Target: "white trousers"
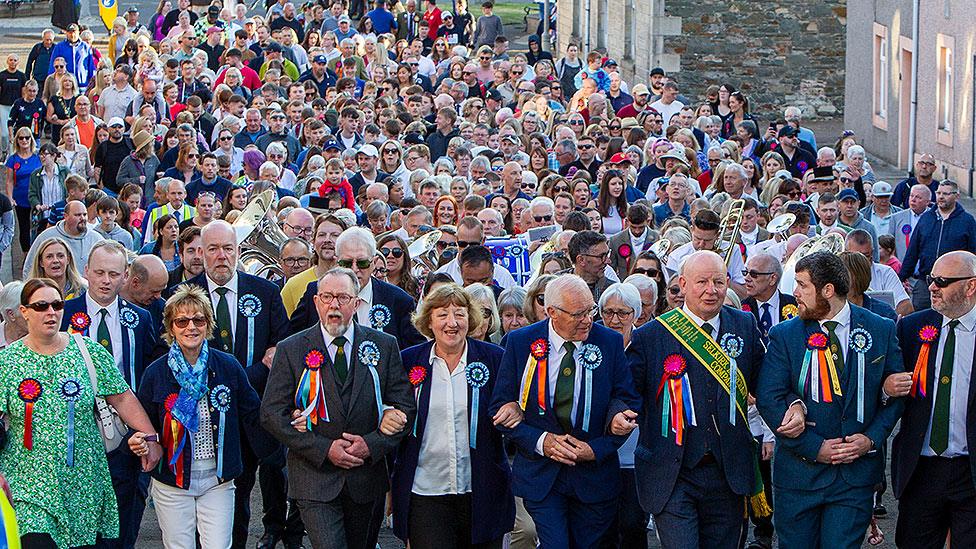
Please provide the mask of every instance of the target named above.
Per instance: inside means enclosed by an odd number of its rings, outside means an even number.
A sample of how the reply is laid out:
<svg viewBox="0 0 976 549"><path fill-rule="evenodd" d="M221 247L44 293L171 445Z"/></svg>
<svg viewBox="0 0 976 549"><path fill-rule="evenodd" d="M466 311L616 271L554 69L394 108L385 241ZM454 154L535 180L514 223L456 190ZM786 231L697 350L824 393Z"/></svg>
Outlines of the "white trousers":
<svg viewBox="0 0 976 549"><path fill-rule="evenodd" d="M233 481L218 484L215 469L192 471L189 489L185 490L158 482L154 479L151 486L151 492L159 525L161 530L163 546L167 549L192 549L196 548L195 533L199 530L201 549L230 549L232 542L232 534L234 511L235 485Z"/></svg>

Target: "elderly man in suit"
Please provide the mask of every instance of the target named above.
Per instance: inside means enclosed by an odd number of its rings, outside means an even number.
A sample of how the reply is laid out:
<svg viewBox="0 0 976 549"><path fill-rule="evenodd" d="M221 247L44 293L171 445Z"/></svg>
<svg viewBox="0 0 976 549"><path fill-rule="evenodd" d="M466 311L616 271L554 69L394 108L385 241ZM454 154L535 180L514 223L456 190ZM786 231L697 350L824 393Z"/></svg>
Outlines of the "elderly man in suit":
<svg viewBox="0 0 976 549"><path fill-rule="evenodd" d="M905 317L898 325L898 337L904 348L905 366L915 371L890 376L884 392L893 396L907 396L899 433L895 437L892 450L892 481L899 504L899 517L896 529L896 545L907 548L942 547L948 535L954 547L976 547L976 471L968 449L976 447L976 430L971 419L976 391L971 381L976 343L976 255L963 251L946 253L935 262L928 281L933 307Z"/></svg>
<svg viewBox="0 0 976 549"><path fill-rule="evenodd" d="M903 261L908 249L912 233L920 218L930 206L933 198L931 189L927 185L918 184L911 187L908 199L909 207L893 214L890 221L888 234L895 236L895 253L899 261Z"/></svg>
<svg viewBox="0 0 976 549"><path fill-rule="evenodd" d="M576 275L566 274L551 282L546 288L545 301L549 318L510 333L502 360L489 411L493 416L505 406L516 401L525 413L522 421L512 429L498 425L515 444L517 451L513 465L513 489L534 521L542 549L598 546L612 524L616 513L620 479L617 451L633 427L640 400L633 390L633 382L625 361L622 336L592 321L597 309L587 283ZM611 435L610 425L629 424L629 428Z"/></svg>
<svg viewBox="0 0 976 549"><path fill-rule="evenodd" d="M359 281L359 303L354 320L361 325L382 331L395 337L403 348L422 343L426 340L411 323L411 318L416 306L414 300L403 290L391 284L378 280L372 276L375 269L374 257L376 253L375 238L369 230L361 227L353 227L344 231L336 241L337 266L352 269ZM291 318L290 333L294 334L314 324L316 316L313 299L316 292L315 285L310 284Z"/></svg>
<svg viewBox="0 0 976 549"><path fill-rule="evenodd" d="M773 326L795 317L798 311L795 298L778 290L782 274L782 264L778 259L767 253L761 253L749 258L746 263L746 267L743 273L745 280L745 286L748 296L742 303L742 309L753 314L757 321L764 343L768 342L768 332Z"/></svg>
<svg viewBox="0 0 976 549"><path fill-rule="evenodd" d="M416 0L407 0L406 5L406 10L396 16L396 28L395 32L397 41L404 40L411 41L418 36L420 25L421 15L417 10L417 5Z"/></svg>
<svg viewBox="0 0 976 549"><path fill-rule="evenodd" d="M639 499L643 508L654 515L663 547L738 548L743 524L743 506L755 487L756 448L747 417L748 390L755 385L764 351L754 316L723 306L729 283L725 263L714 251L696 251L683 260L678 282L685 297L684 306L658 317L635 331L627 355L637 391L645 399L638 444L634 455Z"/></svg>
<svg viewBox="0 0 976 549"><path fill-rule="evenodd" d="M65 302L62 329L94 338L109 351L130 387L135 391L156 346L156 330L148 311L123 299L119 294L127 278L127 253L122 244L112 240L103 240L93 245L83 274L88 283L88 290L80 296ZM141 522L148 482L139 483L140 459L121 447L108 454L107 458L119 509L120 527L119 547L134 547Z"/></svg>
<svg viewBox="0 0 976 549"><path fill-rule="evenodd" d="M277 285L237 270L239 252L235 232L229 223L217 219L201 230L204 259L204 272L184 283L202 287L211 298L217 326L210 344L219 350L233 354L244 368L259 395L263 393L276 346L285 336L287 318ZM286 500L283 455L278 451L278 463L267 461L261 466L261 478L265 528L271 534L284 531ZM249 443L245 432L243 449L244 473L236 479L234 533L234 549L243 548L246 542L250 511L249 501L257 470L257 458ZM300 521L296 510L288 521L291 525L290 532L300 535Z"/></svg>
<svg viewBox="0 0 976 549"><path fill-rule="evenodd" d="M380 524L373 512L383 499L390 486L386 457L394 451L405 433L388 434L379 428L385 408L391 407L403 414L404 424L413 424L416 406L395 338L353 322L360 300L359 278L351 270L338 267L330 270L319 281L314 301L319 321L313 326L284 340L275 356L261 410L262 425L288 448L288 480L290 495L297 500L313 547L347 547L351 549L375 548ZM307 424L307 432L297 431L295 422ZM296 402L302 406L301 415L294 417Z"/></svg>
<svg viewBox="0 0 976 549"><path fill-rule="evenodd" d="M884 464L881 449L905 406L901 398L883 401L882 386L888 377L904 370L893 322L847 302L850 275L838 255L819 251L797 262L795 295L799 310L798 317L773 327L756 397L758 409L768 425L779 425L800 402L805 410L805 429L795 437L778 430L773 464L777 531L782 547L859 547L862 542L872 516L874 487L882 479Z"/></svg>

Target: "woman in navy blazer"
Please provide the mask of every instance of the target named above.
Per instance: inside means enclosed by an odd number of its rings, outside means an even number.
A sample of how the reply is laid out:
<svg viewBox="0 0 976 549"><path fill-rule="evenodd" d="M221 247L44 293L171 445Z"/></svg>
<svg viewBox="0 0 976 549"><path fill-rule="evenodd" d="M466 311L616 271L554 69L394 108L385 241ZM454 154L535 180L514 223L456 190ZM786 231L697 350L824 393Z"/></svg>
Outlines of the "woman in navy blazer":
<svg viewBox="0 0 976 549"><path fill-rule="evenodd" d="M495 427L488 409L503 351L499 346L465 337L483 321L480 311L464 290L454 283L439 288L426 297L415 317L416 329L433 340L401 351L404 367L408 369L418 402L417 424L405 426L411 432L398 449L392 480L393 524L395 534L415 549L465 547L501 547L504 534L513 528L515 513L510 466L504 450L502 435ZM431 396L435 391L441 400L433 409L465 402L465 410L456 412L454 416L432 415ZM445 455L443 441L449 449L454 440L453 455ZM472 413L476 413L474 435L471 435ZM459 395L457 389L463 383L467 395Z"/></svg>
<svg viewBox="0 0 976 549"><path fill-rule="evenodd" d="M198 521L210 525L199 530L202 548L230 546L233 526L234 479L243 472L240 434L242 426L247 426L252 445L260 457L266 457L274 447L272 440L256 445L255 433L264 433L258 428L260 401L244 370L234 356L208 346L206 340L212 336L215 322L207 293L197 286L184 285L179 287L167 303L164 313L165 338L172 344L169 354L153 362L147 369L139 385L138 396L160 438L164 458L152 472L152 493L165 547L193 547ZM187 428L197 423L195 431Z"/></svg>

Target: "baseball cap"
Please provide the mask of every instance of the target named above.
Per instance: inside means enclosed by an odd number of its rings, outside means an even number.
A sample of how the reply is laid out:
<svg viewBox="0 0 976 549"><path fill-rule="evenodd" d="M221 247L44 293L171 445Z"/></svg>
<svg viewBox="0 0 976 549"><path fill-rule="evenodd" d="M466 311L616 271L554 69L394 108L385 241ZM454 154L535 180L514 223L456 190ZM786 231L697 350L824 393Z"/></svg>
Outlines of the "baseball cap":
<svg viewBox="0 0 976 549"><path fill-rule="evenodd" d="M283 52L283 48L278 42L272 41L265 47L265 52L276 52L280 53Z"/></svg>
<svg viewBox="0 0 976 549"><path fill-rule="evenodd" d="M125 124L123 119L119 117L115 117L111 118L108 124L109 127L116 127L114 126L124 127Z"/></svg>
<svg viewBox="0 0 976 549"><path fill-rule="evenodd" d="M843 189L838 196L838 200L843 201L849 199L855 200L855 201L859 200L858 195L855 190L851 189Z"/></svg>
<svg viewBox="0 0 976 549"><path fill-rule="evenodd" d="M379 156L378 152L375 146L367 143L362 146L357 152L357 155L362 154L368 157L378 158Z"/></svg>
<svg viewBox="0 0 976 549"><path fill-rule="evenodd" d="M652 76L665 76L665 71L660 67L655 67L650 71L649 75Z"/></svg>
<svg viewBox="0 0 976 549"><path fill-rule="evenodd" d="M340 148L337 140L333 138L328 138L325 142L323 146L323 150L326 151L332 149L339 150Z"/></svg>
<svg viewBox="0 0 976 549"><path fill-rule="evenodd" d="M403 138L404 143L409 145L420 144L424 144L425 142L423 137L420 133L416 132L408 132Z"/></svg>
<svg viewBox="0 0 976 549"><path fill-rule="evenodd" d="M491 99L497 101L501 101L502 97L501 93L495 88L492 88L486 91L486 99Z"/></svg>
<svg viewBox="0 0 976 549"><path fill-rule="evenodd" d="M269 118L285 118L286 116L284 112L279 108L280 109L275 110L274 110L270 113Z"/></svg>
<svg viewBox="0 0 976 549"><path fill-rule="evenodd" d="M885 197L889 197L893 194L891 185L888 183L883 181L879 181L874 183L872 187L872 193L874 196Z"/></svg>
<svg viewBox="0 0 976 549"><path fill-rule="evenodd" d="M626 162L630 162L630 160L625 153L621 152L617 152L611 157L609 161L610 164L618 164Z"/></svg>
<svg viewBox="0 0 976 549"><path fill-rule="evenodd" d="M635 96L642 95L646 95L650 94L649 90L646 85L641 83L637 83L632 89L632 95Z"/></svg>
<svg viewBox="0 0 976 549"><path fill-rule="evenodd" d="M793 179L793 174L788 170L782 169L777 171L774 175L774 177L780 178L784 180L789 180Z"/></svg>
<svg viewBox="0 0 976 549"><path fill-rule="evenodd" d="M139 13L139 10L137 6L131 5L126 11L126 13Z"/></svg>
<svg viewBox="0 0 976 549"><path fill-rule="evenodd" d="M502 138L503 141L509 141L513 143L518 144L520 143L520 140L513 134L508 134L503 137Z"/></svg>
<svg viewBox="0 0 976 549"><path fill-rule="evenodd" d="M351 20L348 15L343 14L338 18L337 22L340 23L346 22L347 23L351 23Z"/></svg>
<svg viewBox="0 0 976 549"><path fill-rule="evenodd" d="M328 58L324 55L323 54L319 54L314 56L312 60L314 64L315 63L320 63L325 64L328 62Z"/></svg>
<svg viewBox="0 0 976 549"><path fill-rule="evenodd" d="M445 19L449 18L453 19L453 15L452 13L445 10L443 14L442 15L442 20Z"/></svg>
<svg viewBox="0 0 976 549"><path fill-rule="evenodd" d="M78 24L74 23L72 23L68 25L68 26L65 30L65 32L72 31L76 31L76 33L79 29L79 28Z"/></svg>
<svg viewBox="0 0 976 549"><path fill-rule="evenodd" d="M609 58L604 61L602 66L604 67L613 66L618 66L618 64L613 58Z"/></svg>
<svg viewBox="0 0 976 549"><path fill-rule="evenodd" d="M786 124L779 130L778 135L780 138L785 136L789 137L793 137L798 135L798 131L792 125Z"/></svg>

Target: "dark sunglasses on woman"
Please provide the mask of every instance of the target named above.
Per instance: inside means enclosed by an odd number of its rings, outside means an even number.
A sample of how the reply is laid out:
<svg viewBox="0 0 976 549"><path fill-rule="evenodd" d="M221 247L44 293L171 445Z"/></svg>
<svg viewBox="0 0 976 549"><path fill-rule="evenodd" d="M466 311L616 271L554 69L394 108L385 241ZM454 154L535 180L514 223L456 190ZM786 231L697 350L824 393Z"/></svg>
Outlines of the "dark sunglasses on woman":
<svg viewBox="0 0 976 549"><path fill-rule="evenodd" d="M65 303L63 300L57 300L52 302L42 301L27 304L26 307L36 312L44 312L51 308L55 311L59 311L63 310Z"/></svg>
<svg viewBox="0 0 976 549"><path fill-rule="evenodd" d="M380 252L384 257L388 257L392 254L393 258L398 258L402 257L404 253L402 248L398 247L394 247L390 248L380 248Z"/></svg>

